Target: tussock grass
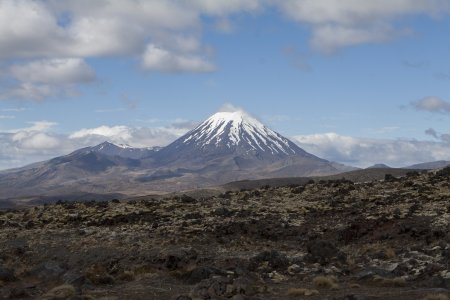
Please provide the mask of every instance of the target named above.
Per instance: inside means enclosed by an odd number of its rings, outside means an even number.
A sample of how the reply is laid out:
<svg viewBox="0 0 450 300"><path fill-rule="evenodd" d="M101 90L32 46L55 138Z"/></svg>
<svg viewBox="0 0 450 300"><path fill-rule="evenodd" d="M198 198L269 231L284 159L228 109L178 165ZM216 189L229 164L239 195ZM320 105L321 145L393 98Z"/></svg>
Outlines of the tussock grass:
<svg viewBox="0 0 450 300"><path fill-rule="evenodd" d="M336 283L338 282L336 277L334 276L318 276L313 279L313 284L318 288L327 288L335 290L339 289L339 285Z"/></svg>
<svg viewBox="0 0 450 300"><path fill-rule="evenodd" d="M318 290L303 288L290 288L289 290L288 288L287 295L290 296L294 297L305 296L310 296L319 294L319 292Z"/></svg>
<svg viewBox="0 0 450 300"><path fill-rule="evenodd" d="M75 295L75 288L71 285L65 284L56 287L51 290L45 294L41 297L42 300L46 299L50 299L54 300L59 299L68 299Z"/></svg>
<svg viewBox="0 0 450 300"><path fill-rule="evenodd" d="M403 287L406 285L406 281L405 279L401 277L391 278L386 278L379 276L375 276L373 279L373 281L379 285L386 287Z"/></svg>
<svg viewBox="0 0 450 300"><path fill-rule="evenodd" d="M132 271L124 271L117 276L117 277L119 280L126 281L133 281L135 278L135 273Z"/></svg>
<svg viewBox="0 0 450 300"><path fill-rule="evenodd" d="M424 300L450 300L450 296L445 294L429 294L425 296Z"/></svg>
<svg viewBox="0 0 450 300"><path fill-rule="evenodd" d="M384 252L386 256L388 259L392 259L396 257L396 253L394 249L390 248L386 248Z"/></svg>
<svg viewBox="0 0 450 300"><path fill-rule="evenodd" d="M155 273L156 271L153 266L147 265L137 265L133 270L133 272L135 276L151 273Z"/></svg>

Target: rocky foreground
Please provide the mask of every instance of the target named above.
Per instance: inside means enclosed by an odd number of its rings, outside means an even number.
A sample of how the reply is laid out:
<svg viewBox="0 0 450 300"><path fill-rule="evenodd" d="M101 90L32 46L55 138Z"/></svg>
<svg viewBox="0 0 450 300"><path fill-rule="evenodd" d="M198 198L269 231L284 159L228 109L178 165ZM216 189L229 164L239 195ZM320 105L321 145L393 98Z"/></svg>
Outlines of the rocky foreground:
<svg viewBox="0 0 450 300"><path fill-rule="evenodd" d="M357 184L347 180L322 181L310 182L304 186L268 187L253 190L230 192L207 198L185 196L124 202L61 203L24 209L7 210L0 212L0 298L67 299L291 299L450 299L450 168L426 174L411 173L399 179L387 175L385 180Z"/></svg>

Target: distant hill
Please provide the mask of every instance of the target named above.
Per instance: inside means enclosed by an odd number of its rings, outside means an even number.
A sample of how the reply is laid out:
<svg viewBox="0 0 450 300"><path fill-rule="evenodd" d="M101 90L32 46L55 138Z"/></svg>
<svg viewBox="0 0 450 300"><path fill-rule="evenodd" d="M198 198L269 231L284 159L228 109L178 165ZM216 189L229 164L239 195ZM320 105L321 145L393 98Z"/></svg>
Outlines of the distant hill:
<svg viewBox="0 0 450 300"><path fill-rule="evenodd" d="M439 161L429 162L417 164L406 167L404 168L411 169L427 169L429 170L443 168L449 165L450 165L450 161L446 161L443 160Z"/></svg>
<svg viewBox="0 0 450 300"><path fill-rule="evenodd" d="M387 169L391 168L391 167L385 164L379 163L381 164L375 164L366 168L367 169Z"/></svg>

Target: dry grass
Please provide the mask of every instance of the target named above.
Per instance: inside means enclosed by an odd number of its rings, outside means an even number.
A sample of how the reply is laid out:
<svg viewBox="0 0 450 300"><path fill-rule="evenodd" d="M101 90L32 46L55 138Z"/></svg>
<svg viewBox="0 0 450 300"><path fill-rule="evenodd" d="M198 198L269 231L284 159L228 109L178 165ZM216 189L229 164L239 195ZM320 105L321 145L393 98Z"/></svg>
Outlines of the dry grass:
<svg viewBox="0 0 450 300"><path fill-rule="evenodd" d="M391 278L386 278L379 276L375 276L373 279L373 281L381 286L388 287L403 287L406 285L406 281L405 279L401 277Z"/></svg>
<svg viewBox="0 0 450 300"><path fill-rule="evenodd" d="M114 278L109 274L108 273L105 267L98 265L94 265L87 269L85 273L84 274L88 280L89 280L95 285L110 284L114 283Z"/></svg>
<svg viewBox="0 0 450 300"><path fill-rule="evenodd" d="M384 253L388 259L392 259L396 257L396 253L394 249L390 248L386 248L384 252Z"/></svg>
<svg viewBox="0 0 450 300"><path fill-rule="evenodd" d="M302 288L290 288L289 290L288 288L287 295L290 296L296 297L301 296L310 296L319 294L319 291L317 290Z"/></svg>
<svg viewBox="0 0 450 300"><path fill-rule="evenodd" d="M71 285L65 284L54 288L45 294L41 297L42 300L46 299L50 299L54 300L59 299L68 299L75 295L75 288Z"/></svg>
<svg viewBox="0 0 450 300"><path fill-rule="evenodd" d="M430 294L425 296L424 300L450 300L450 296L445 294Z"/></svg>
<svg viewBox="0 0 450 300"><path fill-rule="evenodd" d="M316 287L321 288L327 288L335 290L339 289L339 285L336 283L338 282L336 277L334 276L318 276L313 279L313 283Z"/></svg>
<svg viewBox="0 0 450 300"><path fill-rule="evenodd" d="M135 279L135 275L133 271L124 271L117 276L117 277L119 280L126 281L133 281Z"/></svg>
<svg viewBox="0 0 450 300"><path fill-rule="evenodd" d="M137 265L133 270L134 275L136 276L150 273L154 273L156 272L155 268L149 265Z"/></svg>

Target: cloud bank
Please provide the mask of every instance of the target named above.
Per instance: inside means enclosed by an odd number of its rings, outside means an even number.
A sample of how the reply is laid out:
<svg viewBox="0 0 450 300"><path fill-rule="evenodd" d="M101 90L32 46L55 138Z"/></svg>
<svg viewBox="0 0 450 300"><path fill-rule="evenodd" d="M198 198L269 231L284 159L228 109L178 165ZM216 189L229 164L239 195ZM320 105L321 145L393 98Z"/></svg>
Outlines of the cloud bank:
<svg viewBox="0 0 450 300"><path fill-rule="evenodd" d="M117 56L130 58L146 71L175 73L180 72L200 73L216 71L212 48L201 41L206 18L215 22L217 31L230 33L236 30L232 21L232 15L247 13L255 14L271 10L277 11L283 16L308 28L311 32L310 47L323 53L331 53L341 48L363 44L384 42L413 33L412 29L399 24L401 19L414 16L438 17L450 13L450 3L446 0L387 0L371 1L349 0L204 0L183 1L173 0L136 0L132 1L114 0L99 0L95 1L81 0L2 0L0 6L0 66L7 66L2 72L8 75L0 93L2 99L42 100L50 97L76 94L78 85L88 83L95 79L95 71L86 62L88 58ZM295 64L303 68L308 67L296 59ZM39 76L38 69L44 72Z"/></svg>
<svg viewBox="0 0 450 300"><path fill-rule="evenodd" d="M86 128L67 134L59 134L55 132L58 124L46 121L31 122L29 127L22 128L6 131L0 131L0 170L19 167L32 163L45 160L59 156L68 154L76 149L99 144L105 141L109 141L118 144L127 144L134 147L141 147L164 146L168 144L194 127L194 123L190 122L176 122L165 127L147 128L135 128L122 125L114 126L109 126L105 125L93 128Z"/></svg>
<svg viewBox="0 0 450 300"><path fill-rule="evenodd" d="M323 133L325 134L302 135L294 136L293 139L298 145L307 151L325 159L355 166L362 167L367 167L379 163L384 163L393 167L401 167L423 162L427 162L441 160L450 160L450 140L446 142L422 141L414 140L392 139L378 139L358 138L340 135L336 133Z"/></svg>

